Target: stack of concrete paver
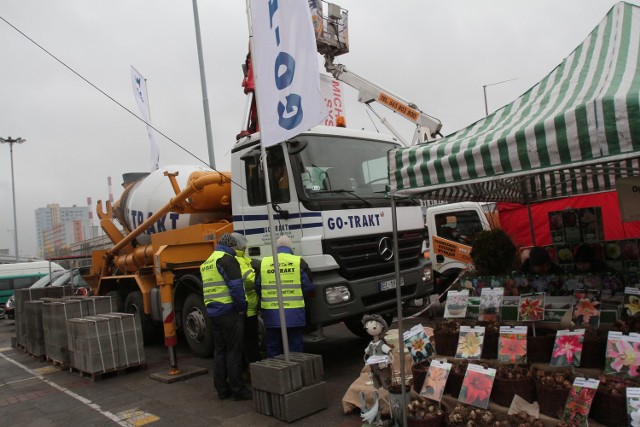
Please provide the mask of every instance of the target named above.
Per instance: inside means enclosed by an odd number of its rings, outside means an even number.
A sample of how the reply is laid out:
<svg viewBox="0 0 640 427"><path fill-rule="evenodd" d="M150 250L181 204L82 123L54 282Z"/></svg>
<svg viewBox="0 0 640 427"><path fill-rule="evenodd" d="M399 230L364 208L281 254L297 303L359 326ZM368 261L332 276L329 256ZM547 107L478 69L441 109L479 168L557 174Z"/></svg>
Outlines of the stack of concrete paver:
<svg viewBox="0 0 640 427"><path fill-rule="evenodd" d="M72 291L71 287L63 287L31 288L16 290L15 293L16 341L18 346L26 351L27 343L27 325L28 317L26 313L26 306L27 302L41 299L42 298L59 298L67 295L71 295Z"/></svg>
<svg viewBox="0 0 640 427"><path fill-rule="evenodd" d="M71 297L57 300L45 301L42 314L47 358L66 367L70 362L68 343L67 321L71 319L111 312L113 309L110 297Z"/></svg>
<svg viewBox="0 0 640 427"><path fill-rule="evenodd" d="M122 313L111 313L94 316L89 316L68 320L68 341L70 353L71 367L85 373L96 374L110 372L133 366L141 366L144 362L144 355L141 326L139 321L135 315Z"/></svg>
<svg viewBox="0 0 640 427"><path fill-rule="evenodd" d="M45 303L40 300L35 300L33 301L26 301L24 307L24 313L26 318L24 330L25 330L25 346L27 353L40 358L46 354L44 338L44 334L42 314L42 307Z"/></svg>
<svg viewBox="0 0 640 427"><path fill-rule="evenodd" d="M322 356L305 353L290 353L289 363L282 356L253 363L250 366L255 407L257 412L266 415L270 415L287 422L291 422L327 408L328 404L326 385L322 380L323 373Z"/></svg>

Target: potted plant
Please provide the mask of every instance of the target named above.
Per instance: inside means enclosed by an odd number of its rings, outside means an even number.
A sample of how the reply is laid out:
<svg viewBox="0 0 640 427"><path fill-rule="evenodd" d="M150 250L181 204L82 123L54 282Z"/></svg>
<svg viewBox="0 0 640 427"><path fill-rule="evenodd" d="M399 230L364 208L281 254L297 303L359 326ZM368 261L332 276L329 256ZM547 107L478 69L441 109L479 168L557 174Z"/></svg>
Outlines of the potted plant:
<svg viewBox="0 0 640 427"><path fill-rule="evenodd" d="M436 354L444 356L455 356L460 328L460 322L453 320L446 320L437 324L434 330L434 337Z"/></svg>

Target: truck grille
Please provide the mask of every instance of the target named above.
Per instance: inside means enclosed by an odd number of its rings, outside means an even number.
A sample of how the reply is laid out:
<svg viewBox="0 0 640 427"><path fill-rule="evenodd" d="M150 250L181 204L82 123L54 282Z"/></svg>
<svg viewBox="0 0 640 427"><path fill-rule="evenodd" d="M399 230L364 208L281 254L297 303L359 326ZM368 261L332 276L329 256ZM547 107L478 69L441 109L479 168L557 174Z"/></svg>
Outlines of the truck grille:
<svg viewBox="0 0 640 427"><path fill-rule="evenodd" d="M348 280L390 273L394 272L394 259L384 260L379 251L379 245L382 238L388 237L393 245L393 235L390 233L385 235L353 237L325 240L323 244L325 253L332 255L340 267L339 273ZM398 243L400 255L400 269L415 267L418 263L418 259L422 256L421 251L424 236L422 230L415 230L398 233Z"/></svg>

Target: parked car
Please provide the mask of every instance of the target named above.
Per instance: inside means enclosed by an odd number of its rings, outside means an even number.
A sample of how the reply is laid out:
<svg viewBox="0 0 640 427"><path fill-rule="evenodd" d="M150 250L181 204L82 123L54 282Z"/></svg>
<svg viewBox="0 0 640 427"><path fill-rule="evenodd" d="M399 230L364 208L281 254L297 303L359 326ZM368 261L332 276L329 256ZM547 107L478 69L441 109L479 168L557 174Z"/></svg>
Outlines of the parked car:
<svg viewBox="0 0 640 427"><path fill-rule="evenodd" d="M49 275L44 276L31 285L28 289L41 288L52 286L71 286L75 289L74 293L77 295L87 296L91 294L91 289L89 285L82 277L82 269L71 269L73 270L56 271ZM7 301L4 307L5 316L10 319L15 319L15 295L12 295Z"/></svg>

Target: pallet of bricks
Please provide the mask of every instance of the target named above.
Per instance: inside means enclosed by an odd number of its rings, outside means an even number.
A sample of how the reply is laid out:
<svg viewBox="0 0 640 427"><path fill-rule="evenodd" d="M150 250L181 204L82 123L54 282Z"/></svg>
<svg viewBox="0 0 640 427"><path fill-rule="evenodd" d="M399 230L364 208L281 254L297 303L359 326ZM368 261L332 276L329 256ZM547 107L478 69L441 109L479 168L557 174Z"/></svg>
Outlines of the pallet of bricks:
<svg viewBox="0 0 640 427"><path fill-rule="evenodd" d="M47 360L54 364L66 369L70 367L70 357L68 331L67 322L72 319L88 316L93 316L106 313L111 313L115 308L115 303L110 297L102 296L83 297L77 296L54 299L45 300L42 309L42 317L44 329L45 348Z"/></svg>
<svg viewBox="0 0 640 427"><path fill-rule="evenodd" d="M253 363L250 366L255 409L258 413L275 417L286 422L291 422L327 408L328 404L326 382L322 381L323 373L323 367L322 356L305 353L290 353L288 362L281 356Z"/></svg>
<svg viewBox="0 0 640 427"><path fill-rule="evenodd" d="M31 288L15 290L15 313L16 335L16 347L38 358L43 358L46 353L44 341L44 332L42 314L42 309L43 299L54 299L66 297L72 295L73 291L71 287L66 286L62 287Z"/></svg>
<svg viewBox="0 0 640 427"><path fill-rule="evenodd" d="M99 380L105 374L126 372L129 368L146 368L142 336L141 325L138 317L133 314L125 313L110 313L71 319L67 321L69 349L72 369L89 376L94 380Z"/></svg>

